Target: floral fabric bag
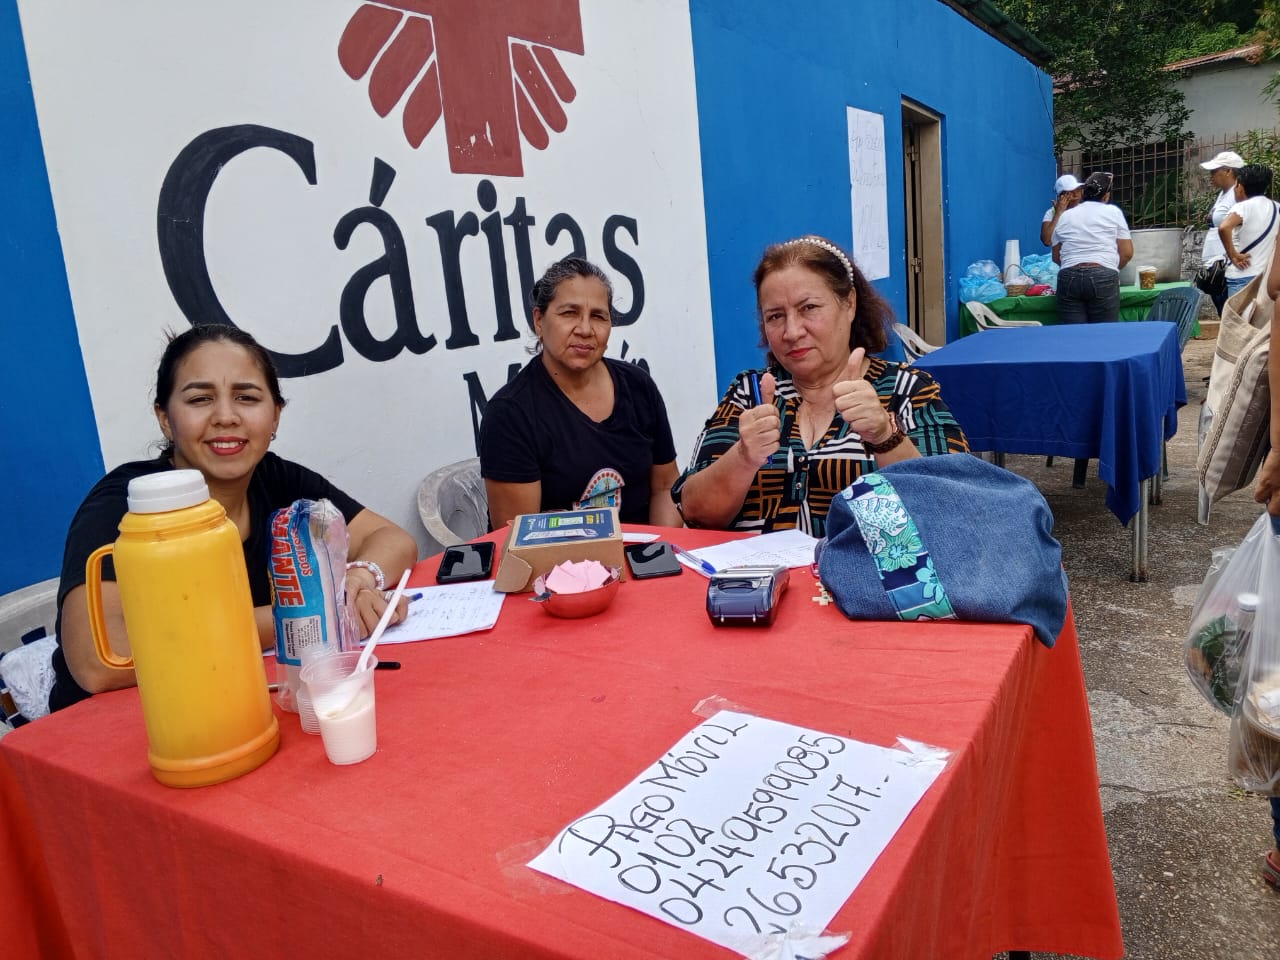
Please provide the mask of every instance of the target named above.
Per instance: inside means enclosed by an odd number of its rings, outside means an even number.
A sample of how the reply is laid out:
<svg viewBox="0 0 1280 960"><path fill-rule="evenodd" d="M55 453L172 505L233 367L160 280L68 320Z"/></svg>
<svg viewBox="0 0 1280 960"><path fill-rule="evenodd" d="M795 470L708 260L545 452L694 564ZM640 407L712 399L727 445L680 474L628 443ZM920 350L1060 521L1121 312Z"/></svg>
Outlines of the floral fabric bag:
<svg viewBox="0 0 1280 960"><path fill-rule="evenodd" d="M1052 647L1065 622L1068 600L1067 580L1061 565L1061 546L1052 536L1053 516L1046 502L1032 482L969 454L958 453L907 460L865 475L833 499L828 515L826 536L815 549L819 577L847 618L865 620L951 619L1030 624L1040 642Z"/></svg>

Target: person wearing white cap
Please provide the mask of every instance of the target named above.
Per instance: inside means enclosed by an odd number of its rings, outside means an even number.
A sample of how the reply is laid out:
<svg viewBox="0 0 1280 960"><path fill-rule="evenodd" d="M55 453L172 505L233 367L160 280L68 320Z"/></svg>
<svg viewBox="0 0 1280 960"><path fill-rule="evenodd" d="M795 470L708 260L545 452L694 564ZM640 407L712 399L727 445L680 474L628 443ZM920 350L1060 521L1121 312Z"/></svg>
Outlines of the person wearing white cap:
<svg viewBox="0 0 1280 960"><path fill-rule="evenodd" d="M1112 322L1119 320L1120 296L1119 271L1133 256L1131 232L1120 208L1110 203L1114 174L1099 171L1089 175L1084 184L1081 203L1063 214L1052 236L1052 258L1061 267L1056 285L1059 323Z"/></svg>
<svg viewBox="0 0 1280 960"><path fill-rule="evenodd" d="M1040 240L1046 246L1050 246L1053 232L1063 212L1078 205L1082 198L1083 184L1072 173L1061 175L1055 182L1055 199L1053 205L1045 212L1040 230Z"/></svg>
<svg viewBox="0 0 1280 960"><path fill-rule="evenodd" d="M1237 200L1219 226L1217 232L1224 246L1227 262L1225 274L1228 299L1243 288L1270 263L1280 231L1280 207L1268 197L1273 177L1272 169L1263 165L1247 164L1238 171L1234 195Z"/></svg>
<svg viewBox="0 0 1280 960"><path fill-rule="evenodd" d="M1208 267L1226 259L1226 252L1218 232L1218 228L1235 202L1236 171L1245 166L1244 161L1239 154L1231 151L1222 151L1211 159L1200 164L1203 169L1210 171L1210 182L1219 192L1207 215L1209 227L1205 234L1201 256L1201 266ZM1221 290L1209 294L1220 317L1227 297L1225 285Z"/></svg>

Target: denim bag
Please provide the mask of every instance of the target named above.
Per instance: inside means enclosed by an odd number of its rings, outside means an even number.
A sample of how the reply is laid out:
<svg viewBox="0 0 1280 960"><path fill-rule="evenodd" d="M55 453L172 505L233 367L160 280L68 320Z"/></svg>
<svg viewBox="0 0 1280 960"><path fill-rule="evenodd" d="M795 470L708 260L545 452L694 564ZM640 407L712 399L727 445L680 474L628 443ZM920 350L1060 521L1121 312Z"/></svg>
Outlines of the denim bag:
<svg viewBox="0 0 1280 960"><path fill-rule="evenodd" d="M863 620L951 619L1029 624L1042 644L1052 647L1065 622L1068 599L1067 579L1061 564L1061 546L1052 536L1053 514L1032 482L969 454L957 453L902 461L865 475L831 500L825 536L815 549L819 578L848 618Z"/></svg>

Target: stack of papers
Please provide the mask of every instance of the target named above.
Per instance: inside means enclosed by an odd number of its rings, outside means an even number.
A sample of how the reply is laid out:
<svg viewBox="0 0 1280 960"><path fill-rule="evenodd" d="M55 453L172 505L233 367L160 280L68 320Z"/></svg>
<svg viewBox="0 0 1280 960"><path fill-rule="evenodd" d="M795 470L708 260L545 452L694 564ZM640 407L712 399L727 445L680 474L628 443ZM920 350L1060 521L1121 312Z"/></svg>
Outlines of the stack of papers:
<svg viewBox="0 0 1280 960"><path fill-rule="evenodd" d="M699 568L696 561L702 561L711 565L717 572L729 567L751 565L806 567L813 563L816 538L797 529L791 529L723 543L686 552L690 557L677 554L680 561L690 568L707 576L709 572Z"/></svg>

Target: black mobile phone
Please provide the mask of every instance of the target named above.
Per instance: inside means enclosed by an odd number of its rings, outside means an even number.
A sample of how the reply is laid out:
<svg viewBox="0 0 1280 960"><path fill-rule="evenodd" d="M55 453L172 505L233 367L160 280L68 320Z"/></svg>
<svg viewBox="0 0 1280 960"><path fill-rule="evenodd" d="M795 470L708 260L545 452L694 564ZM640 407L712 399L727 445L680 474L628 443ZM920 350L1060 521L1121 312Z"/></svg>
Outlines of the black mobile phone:
<svg viewBox="0 0 1280 960"><path fill-rule="evenodd" d="M451 546L446 549L436 576L436 582L440 584L456 583L486 579L491 575L495 544L489 541Z"/></svg>
<svg viewBox="0 0 1280 960"><path fill-rule="evenodd" d="M662 541L654 541L645 543L633 543L625 545L624 552L632 575L637 579L671 576L681 574L683 569L670 544Z"/></svg>

